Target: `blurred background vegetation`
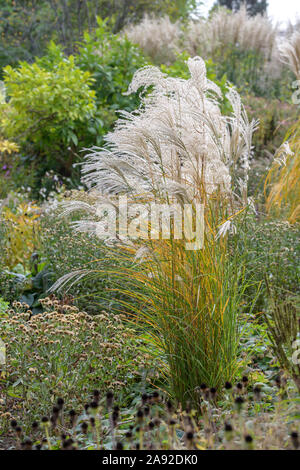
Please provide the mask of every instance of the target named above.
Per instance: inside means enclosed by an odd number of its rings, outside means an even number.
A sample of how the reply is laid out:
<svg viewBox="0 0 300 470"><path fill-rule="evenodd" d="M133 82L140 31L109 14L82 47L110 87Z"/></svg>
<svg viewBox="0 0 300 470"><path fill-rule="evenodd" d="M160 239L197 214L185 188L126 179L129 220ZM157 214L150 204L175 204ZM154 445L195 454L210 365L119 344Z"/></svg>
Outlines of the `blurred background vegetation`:
<svg viewBox="0 0 300 470"><path fill-rule="evenodd" d="M0 32L1 36L0 53L0 67L7 65L16 65L19 60L33 61L35 57L43 55L50 40L54 40L61 45L67 54L75 53L77 46L86 31L90 33L97 27L97 17L107 18L113 32L117 33L128 23L139 21L147 13L168 15L174 20L186 18L196 7L196 0L67 0L0 0Z"/></svg>

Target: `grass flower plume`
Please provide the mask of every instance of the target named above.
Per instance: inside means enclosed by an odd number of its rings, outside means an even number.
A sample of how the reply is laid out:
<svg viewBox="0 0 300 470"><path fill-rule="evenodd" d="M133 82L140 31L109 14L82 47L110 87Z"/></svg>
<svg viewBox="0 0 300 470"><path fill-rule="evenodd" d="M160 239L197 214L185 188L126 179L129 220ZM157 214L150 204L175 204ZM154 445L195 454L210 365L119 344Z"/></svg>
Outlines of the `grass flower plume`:
<svg viewBox="0 0 300 470"><path fill-rule="evenodd" d="M233 109L230 116L223 115L220 109L221 93L218 87L206 78L205 62L199 57L187 60L191 78L186 80L168 77L155 67L146 67L136 72L128 92L146 89L140 108L132 113L123 113L113 132L106 136L106 148L92 148L83 167L83 181L98 197L98 202L105 198L114 204L114 197L126 194L129 202L176 204L183 206L187 203L194 207L198 202L204 206L205 231L203 249L187 251L184 240L172 239L150 239L136 240L128 247L120 247L117 257L131 256L132 266L109 273L117 279L121 292L135 300L130 305L124 303L123 308L133 320L150 328L151 340L166 359L166 371L173 394L184 404L188 399L197 402L199 384L204 382L213 387L218 387L227 380L232 380L238 369L238 317L241 306L241 292L244 288L243 269L235 264L235 256L228 251L228 234L237 232L221 228L247 205L247 178L252 149L252 134L258 123L249 121L238 94L233 88L229 89L227 97ZM86 274L77 272L63 278L55 284L56 288ZM90 219L78 222L77 228L90 231L94 222ZM90 214L97 213L96 203L87 209ZM124 278L131 280L131 286L124 291ZM73 203L66 210L76 209L76 203ZM91 274L101 276L101 271Z"/></svg>
<svg viewBox="0 0 300 470"><path fill-rule="evenodd" d="M249 122L238 94L234 89L230 89L227 96L232 106L233 112L231 116L222 116L220 109L221 91L215 84L206 78L205 62L199 57L187 60L191 76L188 80L177 79L166 76L158 68L150 66L140 69L135 75L129 89L129 93L144 88L151 87L151 91L143 98L140 109L132 113L123 113L114 130L106 138L107 146L103 149L93 148L83 168L83 182L104 194L114 194L127 193L133 196L143 194L165 199L171 195L180 201L184 200L191 203L196 200L203 202L218 189L223 193L230 193L238 167L246 177L252 147L252 134L256 127L256 121Z"/></svg>

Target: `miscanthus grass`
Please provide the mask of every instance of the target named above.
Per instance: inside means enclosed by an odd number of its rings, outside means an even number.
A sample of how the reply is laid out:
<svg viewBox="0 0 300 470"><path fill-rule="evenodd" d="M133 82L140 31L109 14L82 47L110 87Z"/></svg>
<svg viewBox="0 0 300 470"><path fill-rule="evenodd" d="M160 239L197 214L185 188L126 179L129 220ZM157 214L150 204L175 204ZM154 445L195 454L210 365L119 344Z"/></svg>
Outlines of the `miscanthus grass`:
<svg viewBox="0 0 300 470"><path fill-rule="evenodd" d="M292 70L298 79L300 79L300 32L295 31L292 35L289 40L282 43L280 47L280 54L283 61L284 62L289 65Z"/></svg>
<svg viewBox="0 0 300 470"><path fill-rule="evenodd" d="M279 150L271 168L268 173L265 183L266 205L268 212L278 214L285 218L291 223L300 222L300 142L299 138L300 122L299 122L289 130L288 136L291 138L290 145L286 142Z"/></svg>
<svg viewBox="0 0 300 470"><path fill-rule="evenodd" d="M276 49L276 45L278 29L266 16L258 15L254 17L249 16L244 6L237 12L232 12L224 8L219 8L210 15L208 19L198 19L192 20L183 27L178 22L172 23L168 17L154 18L147 16L138 24L126 27L124 32L132 42L136 43L143 49L144 53L148 55L158 64L164 59L168 62L172 62L176 57L176 53L185 50L192 55L199 54L206 58L221 58L229 47L236 47L242 51L254 51L269 60Z"/></svg>
<svg viewBox="0 0 300 470"><path fill-rule="evenodd" d="M224 8L220 8L213 12L209 19L205 21L194 21L190 23L185 39L185 43L190 53L198 51L209 57L214 56L219 47L224 52L228 46L235 46L242 50L247 50L256 51L257 54L260 53L267 58L271 57L273 51L276 47L276 41L277 29L267 17L259 14L253 17L249 16L244 5L238 12L231 12Z"/></svg>
<svg viewBox="0 0 300 470"><path fill-rule="evenodd" d="M204 382L209 386L217 388L227 380L233 380L239 369L239 337L241 330L239 315L242 309L242 295L246 287L244 277L243 256L235 250L236 225L243 219L251 202L247 196L248 169L252 151L252 134L258 123L249 121L238 94L233 88L228 91L227 97L232 107L232 114L224 117L220 110L221 93L218 87L207 79L204 61L199 56L187 61L191 76L188 80L168 77L155 67L145 67L135 74L129 92L148 87L140 108L133 113L123 113L112 133L108 134L106 148L92 148L83 169L83 181L98 197L96 204L68 203L65 212L82 209L88 212L91 217L74 225L79 231L97 231L101 223L106 222L99 212L99 206L103 201L115 208L117 195L128 195L128 204L139 203L146 207L152 203L164 204L169 208L174 204L181 208L188 203L194 216L197 204L203 204L205 226L203 248L192 250L186 250L187 236L177 240L174 236L174 222L171 226L169 239L148 236L152 228L151 221L143 219L143 210L139 216L140 238L130 239L119 237L113 246L119 258L126 257L133 262L127 269L113 269L108 273L118 281L118 289L122 291L125 279L133 285L124 292L134 300L120 305L130 318L146 328L151 340L166 359L165 371L172 393L181 402L196 401L200 384ZM53 288L57 288L86 275L102 276L101 270L86 269L63 277Z"/></svg>
<svg viewBox="0 0 300 470"><path fill-rule="evenodd" d="M268 212L281 213L291 223L295 223L300 221L300 119L289 130L286 136L285 141L275 156L274 162L267 176L265 183L266 205ZM295 31L290 40L281 45L281 52L282 60L289 65L299 82L300 78L300 33Z"/></svg>

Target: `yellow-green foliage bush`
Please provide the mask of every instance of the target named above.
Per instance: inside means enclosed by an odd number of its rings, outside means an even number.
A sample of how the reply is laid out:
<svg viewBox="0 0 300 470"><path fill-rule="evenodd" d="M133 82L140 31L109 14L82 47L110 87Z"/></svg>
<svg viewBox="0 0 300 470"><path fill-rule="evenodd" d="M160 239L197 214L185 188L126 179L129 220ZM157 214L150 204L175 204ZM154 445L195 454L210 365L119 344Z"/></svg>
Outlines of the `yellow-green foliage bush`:
<svg viewBox="0 0 300 470"><path fill-rule="evenodd" d="M4 140L0 139L0 154L1 154L5 153L10 154L13 152L17 152L18 150L18 145L13 142L11 142L5 139Z"/></svg>
<svg viewBox="0 0 300 470"><path fill-rule="evenodd" d="M1 182L0 198L2 198L2 194L5 194L6 186L6 179L10 174L11 165L12 157L14 153L18 152L19 148L16 143L5 138L2 134L0 128L0 177L2 181L3 177L3 183ZM0 107L4 105L6 100L6 95L5 88L0 81ZM2 114L0 110L0 119L1 121Z"/></svg>
<svg viewBox="0 0 300 470"><path fill-rule="evenodd" d="M28 264L32 254L37 249L38 243L38 229L39 207L22 201L14 210L9 207L5 207L2 209L1 218L4 224L5 232L4 249L2 253L2 263L10 269L14 268L19 263L28 268Z"/></svg>
<svg viewBox="0 0 300 470"><path fill-rule="evenodd" d="M83 124L93 117L95 110L94 100L95 92L90 88L93 82L90 72L80 70L75 64L75 59L71 56L59 62L50 70L37 63L32 64L22 63L15 69L9 66L4 69L4 81L8 102L1 104L2 115L0 124L3 134L8 138L12 138L24 148L30 145L34 150L35 159L39 157L40 163L47 155L50 159L49 149L51 149L51 160L56 162L68 172L74 159L74 152L80 141Z"/></svg>
<svg viewBox="0 0 300 470"><path fill-rule="evenodd" d="M13 166L13 159L14 155L18 150L19 148L17 144L6 139L3 139L0 134L0 178L1 184L0 195L0 199L6 196L8 191L8 179L11 174L11 170Z"/></svg>

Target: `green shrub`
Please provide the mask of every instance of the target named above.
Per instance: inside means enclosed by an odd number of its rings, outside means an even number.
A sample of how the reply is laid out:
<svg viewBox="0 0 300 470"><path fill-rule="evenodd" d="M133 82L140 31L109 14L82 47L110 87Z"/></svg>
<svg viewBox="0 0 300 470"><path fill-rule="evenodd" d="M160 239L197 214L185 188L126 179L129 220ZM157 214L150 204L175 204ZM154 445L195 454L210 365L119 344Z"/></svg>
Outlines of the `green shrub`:
<svg viewBox="0 0 300 470"><path fill-rule="evenodd" d="M286 69L278 70L278 64L276 71L271 69L272 66L260 51L253 49L242 49L237 45L231 44L227 44L215 50L212 56L212 59L216 65L216 72L217 78L221 78L225 74L230 82L234 84L241 93L246 94L251 94L255 96L271 99L276 99L289 100L292 92L292 87L287 85L288 83L292 84L292 74Z"/></svg>
<svg viewBox="0 0 300 470"><path fill-rule="evenodd" d="M42 212L42 208L27 200L25 194L15 193L11 192L2 204L0 216L0 250L1 254L0 263L0 295L7 301L11 303L15 300L22 300L29 304L32 310L36 312L36 307L40 312L39 298L50 286L48 283L49 274L44 263L39 260L37 253L40 237L39 219Z"/></svg>
<svg viewBox="0 0 300 470"><path fill-rule="evenodd" d="M212 58L217 65L216 70L219 79L225 72L229 81L234 84L241 93L248 94L269 99L280 99L284 101L289 101L292 93L292 84L293 80L292 75L288 69L284 68L280 68L280 65L270 62L264 57L262 53L254 49L244 50L235 45L227 44L225 49L216 50Z"/></svg>
<svg viewBox="0 0 300 470"><path fill-rule="evenodd" d="M118 32L127 24L138 21L147 13L157 15L169 15L173 20L180 19L186 19L196 7L196 0L135 0L119 0L115 1L107 0L61 0L57 1L41 0L0 0L0 10L1 14L0 31L1 38L0 49L0 75L2 67L9 65L16 66L19 60L33 61L35 56L42 56L45 52L50 39L56 40L66 51L74 53L78 40L82 39L84 31L92 31L97 27L98 15L108 19L111 28L114 32Z"/></svg>
<svg viewBox="0 0 300 470"><path fill-rule="evenodd" d="M22 61L16 69L8 66L4 69L4 80L8 102L1 103L1 128L5 137L14 139L20 146L19 155L15 155L9 167L10 177L2 175L7 190L22 186L31 186L33 198L45 197L59 185L65 184L69 188L77 187L79 183L80 171L76 163L82 160L81 150L92 145L102 145L104 136L111 128L116 119L118 110L131 111L139 105L138 94L128 96L124 95L135 71L148 62L139 49L130 43L126 38L112 34L105 22L99 19L97 28L92 34L86 33L82 42L78 44L76 55L67 57L61 47L51 42L45 56L38 58L32 65ZM38 191L43 188L43 195Z"/></svg>
<svg viewBox="0 0 300 470"><path fill-rule="evenodd" d="M21 145L21 153L28 153L37 165L42 168L53 169L69 176L72 170L72 165L76 159L76 154L85 141L90 119L94 116L96 110L95 103L95 93L91 88L93 80L89 72L82 71L76 66L74 57L70 56L53 65L52 70L48 70L37 62L33 64L22 63L15 69L9 66L4 69L4 81L9 102L1 105L2 110L1 125L4 134Z"/></svg>

